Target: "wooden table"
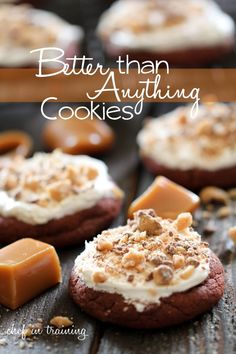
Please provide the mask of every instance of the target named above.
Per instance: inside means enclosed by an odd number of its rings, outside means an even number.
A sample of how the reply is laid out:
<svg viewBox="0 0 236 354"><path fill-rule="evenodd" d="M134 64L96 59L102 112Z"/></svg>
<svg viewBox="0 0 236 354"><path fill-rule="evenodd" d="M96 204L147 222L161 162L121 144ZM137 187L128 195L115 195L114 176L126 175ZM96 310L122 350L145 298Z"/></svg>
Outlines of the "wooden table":
<svg viewBox="0 0 236 354"><path fill-rule="evenodd" d="M69 276L75 258L83 249L82 245L76 248L58 251L63 269L63 282L60 286L53 288L16 311L10 311L0 307L0 353L16 353L20 352L36 354L49 352L53 353L110 354L206 354L227 354L236 353L236 296L235 292L236 280L236 269L235 252L231 243L227 240L226 231L230 225L236 224L236 216L231 216L222 220L214 218L216 232L205 238L224 264L226 277L226 288L224 297L213 310L189 323L169 329L154 331L143 331L122 329L115 326L103 324L84 314L69 298L67 289ZM116 132L117 140L114 150L101 158L108 164L111 174L125 192L126 197L124 206L121 214L115 222L113 226L125 223L127 208L131 200L144 191L154 178L144 170L139 162L136 144L136 135L142 124L142 119L137 118L129 122L114 121L112 125ZM94 35L93 29L96 25L99 14L109 5L110 1L94 0L53 0L43 4L45 8L53 10L72 22L81 24L86 31L85 52L103 62L104 57L100 44ZM32 134L35 140L35 150L43 150L39 133L43 127L44 121L40 114L39 104L2 104L0 112L0 130L21 128ZM50 319L57 315L64 315L73 318L75 329L85 329L87 337L83 340L78 340L76 336L71 335L55 336L46 334L46 329L31 342L22 343L19 334L6 334L6 330L12 331L21 330L23 325L34 323L41 318L44 326L48 325ZM164 105L152 106L146 105L144 110L143 117L151 113L157 115L172 109L174 105ZM201 233L209 221L201 218L202 211L200 209L195 216L199 222L197 228ZM224 0L223 5L236 16L236 3ZM235 57L233 56L218 65L235 66ZM1 345L3 337L8 345Z"/></svg>

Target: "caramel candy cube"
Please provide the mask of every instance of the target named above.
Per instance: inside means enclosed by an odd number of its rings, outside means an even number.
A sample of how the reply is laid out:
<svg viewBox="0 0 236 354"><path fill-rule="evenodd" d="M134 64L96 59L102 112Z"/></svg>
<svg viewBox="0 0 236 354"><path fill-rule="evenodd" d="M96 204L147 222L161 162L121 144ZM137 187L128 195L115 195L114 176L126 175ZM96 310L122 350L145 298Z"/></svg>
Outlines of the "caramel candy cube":
<svg viewBox="0 0 236 354"><path fill-rule="evenodd" d="M34 239L26 238L15 242L5 247L0 250L0 304L1 304L13 310L17 308L41 293L45 290L60 282L61 282L61 268L57 254L53 246Z"/></svg>
<svg viewBox="0 0 236 354"><path fill-rule="evenodd" d="M105 122L93 117L82 120L78 120L75 116L70 119L66 120L59 119L48 122L45 126L43 133L43 139L47 147L52 150L58 148L59 148L64 152L70 154L96 154L105 152L110 150L114 144L115 138L113 130ZM86 116L87 112L81 112L81 117ZM68 110L68 116L70 113Z"/></svg>
<svg viewBox="0 0 236 354"><path fill-rule="evenodd" d="M195 194L181 186L162 176L158 176L151 185L140 197L133 201L129 208L128 212L128 216L132 217L133 213L139 210L144 209L154 209L157 215L164 218L168 218L175 219L180 213L187 212L192 212L197 209L200 203L200 198Z"/></svg>

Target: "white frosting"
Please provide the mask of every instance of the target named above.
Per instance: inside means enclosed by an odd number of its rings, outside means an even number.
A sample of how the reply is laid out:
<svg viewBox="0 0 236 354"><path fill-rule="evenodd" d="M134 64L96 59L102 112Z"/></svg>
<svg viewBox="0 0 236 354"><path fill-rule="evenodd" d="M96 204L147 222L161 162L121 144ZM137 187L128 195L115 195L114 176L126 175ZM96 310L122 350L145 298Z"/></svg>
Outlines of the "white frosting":
<svg viewBox="0 0 236 354"><path fill-rule="evenodd" d="M223 12L216 3L210 0L156 0L156 4L166 2L167 6L174 8L180 8L185 18L183 22L177 23L171 26L161 26L163 14L158 9L150 11L147 19L147 23L157 24L150 29L139 31L133 31L129 26L129 21L135 22L135 18L141 16L145 10L145 3L150 3L150 1L136 0L119 0L113 4L109 10L102 16L98 29L98 31L103 38L109 38L110 43L116 46L124 47L133 50L137 50L141 49L151 51L166 52L181 49L214 46L220 44L224 44L224 41L233 40L235 29L234 21L231 17ZM119 22L127 18L127 25L119 26ZM194 10L196 7L202 11Z"/></svg>
<svg viewBox="0 0 236 354"><path fill-rule="evenodd" d="M160 299L167 297L175 293L183 292L203 282L207 277L209 273L209 264L205 261L199 265L188 279L179 279L178 283L174 285L157 286L153 280L148 282L143 279L135 283L130 283L123 277L116 277L109 276L107 280L103 283L99 283L95 284L92 279L92 275L97 271L101 271L105 273L105 268L97 267L94 263L93 255L97 254L96 245L93 240L92 242L86 242L85 251L75 259L75 272L85 283L88 287L98 291L104 291L110 293L116 293L122 295L127 303L132 303L138 311L142 312L148 304L159 303Z"/></svg>
<svg viewBox="0 0 236 354"><path fill-rule="evenodd" d="M36 25L47 28L55 35L55 43L49 45L45 41L43 47L57 47L66 50L72 45L78 45L83 36L83 32L81 28L75 25L71 25L65 21L55 14L50 12L29 7L26 10L31 22ZM0 42L0 64L6 66L24 66L29 65L38 61L38 53L30 53L30 50L37 49L39 48L29 48L21 46L11 45L13 44L9 41ZM53 58L58 55L58 52L54 50L47 51L47 59ZM9 7L9 16L11 15L10 9L12 9L11 11L15 11L17 16L17 10L18 6ZM8 18L8 21L14 21L14 12L13 12L12 17Z"/></svg>
<svg viewBox="0 0 236 354"><path fill-rule="evenodd" d="M75 213L95 206L102 198L109 197L114 197L114 193L115 184L110 179L106 166L102 161L86 156L74 156L63 154L59 152L54 152L54 159L57 153L59 159L66 164L71 164L79 166L87 166L94 168L98 171L98 176L82 190L78 194L69 196L60 202L50 204L46 207L42 207L38 205L22 201L18 201L10 197L6 191L0 191L0 215L4 217L14 217L24 222L31 224L44 224L51 220L61 218L67 215L71 215ZM48 154L40 153L36 153L33 158L27 160L25 167L36 165Z"/></svg>
<svg viewBox="0 0 236 354"><path fill-rule="evenodd" d="M191 107L181 107L161 117L149 120L139 134L137 139L142 155L149 157L158 163L170 168L177 169L186 170L199 168L211 171L236 166L236 115L235 111L236 106L229 106L222 104L216 104L212 106L200 106L198 114L195 118L191 118L190 111ZM197 135L196 131L198 122L206 118L212 122L213 129L216 132L214 136ZM182 115L186 116L188 121L186 126L179 125L177 122ZM202 151L205 146L215 149L215 154L207 154ZM216 137L218 128L221 135L221 129L226 129L226 135ZM231 141L227 142L227 133L231 135ZM217 117L221 117L221 124L216 121ZM231 124L230 127L226 128L227 124ZM230 111L231 107L234 111ZM233 140L232 136L235 136Z"/></svg>

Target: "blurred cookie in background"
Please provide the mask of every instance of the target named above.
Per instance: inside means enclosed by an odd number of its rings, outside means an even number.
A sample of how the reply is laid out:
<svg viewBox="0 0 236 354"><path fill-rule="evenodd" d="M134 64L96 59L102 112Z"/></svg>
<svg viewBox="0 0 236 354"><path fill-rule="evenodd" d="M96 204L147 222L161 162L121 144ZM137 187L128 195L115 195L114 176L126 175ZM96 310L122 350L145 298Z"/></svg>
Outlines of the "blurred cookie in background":
<svg viewBox="0 0 236 354"><path fill-rule="evenodd" d="M155 60L166 59L170 64L191 66L209 63L231 52L235 43L235 25L233 19L221 10L219 6L212 0L167 0L148 0L144 1L138 0L118 0L102 15L97 31L104 45L105 50L109 56L113 57L129 55L131 58L139 60Z"/></svg>
<svg viewBox="0 0 236 354"><path fill-rule="evenodd" d="M182 106L156 119L151 119L147 121L137 138L141 157L144 163L148 169L157 175L161 174L188 188L199 188L210 185L225 187L234 186L236 178L236 104L213 103L200 106L197 116L191 117L191 106Z"/></svg>
<svg viewBox="0 0 236 354"><path fill-rule="evenodd" d="M107 166L101 161L84 155L78 156L66 155L59 151L55 151L50 154L42 153L36 153L33 157L26 159L17 155L10 159L0 159L0 243L10 243L22 238L31 237L52 244L57 247L64 247L78 244L94 236L99 232L110 225L119 213L122 205L123 193L112 180L108 172Z"/></svg>
<svg viewBox="0 0 236 354"><path fill-rule="evenodd" d="M27 4L17 5L5 4L0 6L0 66L5 67L31 67L35 65L39 58L39 53L30 53L31 50L48 47L54 47L64 49L65 57L69 57L78 53L83 34L81 28L77 26L68 23L56 15L47 11L36 9ZM58 56L58 52L51 51L47 51L47 58Z"/></svg>

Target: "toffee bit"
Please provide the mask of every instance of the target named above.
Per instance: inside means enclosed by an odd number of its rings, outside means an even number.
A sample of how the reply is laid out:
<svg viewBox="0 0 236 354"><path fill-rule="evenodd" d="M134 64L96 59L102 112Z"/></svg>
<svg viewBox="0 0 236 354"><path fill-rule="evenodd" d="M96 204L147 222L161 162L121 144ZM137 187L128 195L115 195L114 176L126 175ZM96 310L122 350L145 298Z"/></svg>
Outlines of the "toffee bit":
<svg viewBox="0 0 236 354"><path fill-rule="evenodd" d="M232 226L234 227L229 228L228 233L229 238L234 242L235 245L236 243L236 226Z"/></svg>
<svg viewBox="0 0 236 354"><path fill-rule="evenodd" d="M199 266L200 264L200 263L197 259L193 257L189 257L188 259L187 257L186 263L187 265L191 265L195 267L195 268Z"/></svg>
<svg viewBox="0 0 236 354"><path fill-rule="evenodd" d="M160 223L153 217L145 214L140 216L139 221L138 227L141 232L144 231L146 231L147 235L151 236L156 235L160 235L162 232L162 227Z"/></svg>
<svg viewBox="0 0 236 354"><path fill-rule="evenodd" d="M145 262L145 256L140 252L133 250L131 250L123 256L122 261L122 266L125 268L135 268L141 264Z"/></svg>
<svg viewBox="0 0 236 354"><path fill-rule="evenodd" d="M226 206L229 202L229 196L227 192L219 188L215 187L205 187L200 193L200 198L203 204L216 203L225 204Z"/></svg>
<svg viewBox="0 0 236 354"><path fill-rule="evenodd" d="M99 238L98 241L97 246L97 250L102 252L104 251L108 251L112 250L113 246L113 243L107 239L105 238Z"/></svg>
<svg viewBox="0 0 236 354"><path fill-rule="evenodd" d="M152 272L148 274L145 280L147 281L145 282L148 282L152 280L153 280L153 272Z"/></svg>
<svg viewBox="0 0 236 354"><path fill-rule="evenodd" d="M107 279L107 275L105 273L101 272L97 272L99 271L95 272L94 271L92 278L95 284L96 283L104 283Z"/></svg>
<svg viewBox="0 0 236 354"><path fill-rule="evenodd" d="M164 265L160 265L160 266L154 269L153 274L154 282L158 285L166 285L170 284L171 281L173 277L173 270L168 266Z"/></svg>
<svg viewBox="0 0 236 354"><path fill-rule="evenodd" d="M73 321L71 321L68 317L62 316L57 316L53 317L50 321L50 324L58 328L62 328L69 327L73 325Z"/></svg>
<svg viewBox="0 0 236 354"><path fill-rule="evenodd" d="M176 223L177 229L178 231L182 231L186 229L192 225L193 219L191 214L189 213L181 213L177 218Z"/></svg>
<svg viewBox="0 0 236 354"><path fill-rule="evenodd" d="M206 210L205 209L202 213L202 218L205 219L210 219L212 217L212 213L210 211Z"/></svg>
<svg viewBox="0 0 236 354"><path fill-rule="evenodd" d="M185 264L185 257L182 255L173 255L173 262L174 268L178 269L183 267Z"/></svg>
<svg viewBox="0 0 236 354"><path fill-rule="evenodd" d="M204 235L207 235L205 236L211 235L216 232L216 228L215 224L214 224L211 222L208 223L208 224L204 226L203 231Z"/></svg>
<svg viewBox="0 0 236 354"><path fill-rule="evenodd" d="M185 280L189 278L190 278L190 277L193 273L195 269L196 268L192 265L189 265L189 266L185 268L182 272L180 276L181 276L181 278Z"/></svg>
<svg viewBox="0 0 236 354"><path fill-rule="evenodd" d="M222 207L217 211L216 216L219 218L225 218L231 215L232 211L231 208L227 207L229 206L225 206L223 207Z"/></svg>
<svg viewBox="0 0 236 354"><path fill-rule="evenodd" d="M134 275L130 274L129 276L128 274L127 281L129 282L133 282L134 280Z"/></svg>
<svg viewBox="0 0 236 354"><path fill-rule="evenodd" d="M236 188L233 188L229 190L228 193L229 197L233 200L236 199Z"/></svg>

